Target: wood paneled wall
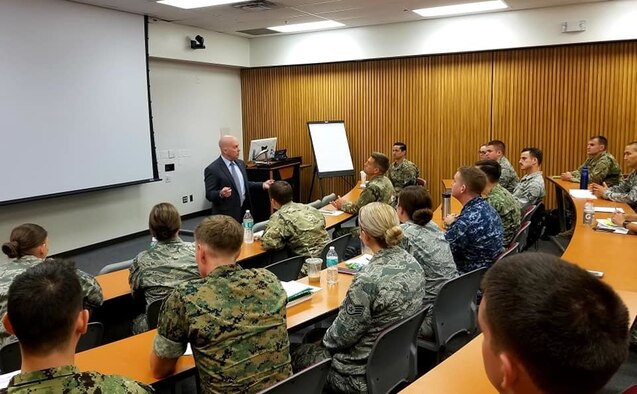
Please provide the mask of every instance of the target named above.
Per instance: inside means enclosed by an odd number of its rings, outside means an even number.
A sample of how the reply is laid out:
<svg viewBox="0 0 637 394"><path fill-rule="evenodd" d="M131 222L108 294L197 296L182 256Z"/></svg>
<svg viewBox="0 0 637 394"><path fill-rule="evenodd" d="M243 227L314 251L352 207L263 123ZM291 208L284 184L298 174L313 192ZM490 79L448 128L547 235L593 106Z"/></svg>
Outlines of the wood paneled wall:
<svg viewBox="0 0 637 394"><path fill-rule="evenodd" d="M306 122L314 120L344 120L356 171L360 170L369 153L376 150L390 155L393 142L401 140L408 145L408 158L419 166L438 205L441 190L440 179L451 178L458 166L471 164L476 160L479 145L493 138L503 139L507 144L508 157L515 166L521 147L535 145L544 151L544 172L554 175L564 170L576 168L585 158L585 145L589 136L602 133L610 139L610 151L620 159L626 141L637 139L637 42L625 42L418 57L329 64L248 69L241 72L244 144L247 149L250 139L278 136L278 146L288 148L288 155L302 155L304 163L314 165ZM323 179L324 192L344 193L351 188L343 179ZM304 199L309 191L312 168L307 168L302 177ZM316 183L312 199L320 197ZM552 206L551 192L547 201Z"/></svg>

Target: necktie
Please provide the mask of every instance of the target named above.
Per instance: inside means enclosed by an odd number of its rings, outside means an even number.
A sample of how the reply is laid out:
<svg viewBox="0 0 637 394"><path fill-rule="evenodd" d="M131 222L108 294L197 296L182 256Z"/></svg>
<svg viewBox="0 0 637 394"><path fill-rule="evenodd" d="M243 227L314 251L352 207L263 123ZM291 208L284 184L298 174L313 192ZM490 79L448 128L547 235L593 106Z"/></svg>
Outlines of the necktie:
<svg viewBox="0 0 637 394"><path fill-rule="evenodd" d="M245 195L240 178L240 175L237 166L235 162L231 162L230 165L231 169L231 173L237 190L236 190L239 195L241 205L242 207L245 199Z"/></svg>

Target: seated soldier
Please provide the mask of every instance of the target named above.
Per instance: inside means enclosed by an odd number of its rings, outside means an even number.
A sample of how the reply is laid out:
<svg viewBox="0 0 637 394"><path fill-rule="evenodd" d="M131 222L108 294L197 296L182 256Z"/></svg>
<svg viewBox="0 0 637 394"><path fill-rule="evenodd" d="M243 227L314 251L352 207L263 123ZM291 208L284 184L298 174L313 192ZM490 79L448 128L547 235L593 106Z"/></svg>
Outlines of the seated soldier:
<svg viewBox="0 0 637 394"><path fill-rule="evenodd" d="M415 185L419 176L419 169L414 163L406 159L407 147L405 143L401 142L395 142L392 149L392 155L394 162L388 167L387 176L392 183L395 191L395 196L398 196L403 187L411 185Z"/></svg>
<svg viewBox="0 0 637 394"><path fill-rule="evenodd" d="M521 168L525 174L515 188L513 195L520 205L522 212L531 205L536 205L542 202L545 196L545 185L543 175L540 169L542 162L543 154L540 149L533 147L522 148L519 163Z"/></svg>
<svg viewBox="0 0 637 394"><path fill-rule="evenodd" d="M562 180L580 183L582 168L587 167L588 171L588 184L596 183L601 184L605 183L610 186L619 184L621 173L621 167L615 158L607 150L608 142L606 138L600 135L591 138L587 144L587 153L588 157L586 161L576 170L569 172L562 173L560 177Z"/></svg>
<svg viewBox="0 0 637 394"><path fill-rule="evenodd" d="M460 167L454 176L452 187L452 194L463 206L462 210L459 215L449 214L443 221L448 227L445 237L449 243L459 273L463 274L479 268L489 267L503 250L503 228L500 218L495 210L485 201L480 196L486 185L486 175L480 170L474 167Z"/></svg>
<svg viewBox="0 0 637 394"><path fill-rule="evenodd" d="M75 350L81 335L86 333L89 315L88 311L83 308L83 292L76 271L70 263L50 259L19 274L13 281L9 289L7 312L2 319L7 331L17 336L20 346L22 362L20 373L12 378L4 392L13 393L145 393L154 392L151 388L123 377L92 372L80 372L74 365Z"/></svg>
<svg viewBox="0 0 637 394"><path fill-rule="evenodd" d="M265 250L279 250L287 247L290 252L296 255L308 257L318 257L330 239L326 229L325 217L315 208L305 204L296 203L292 201L293 191L289 183L284 181L275 181L268 190L271 200L272 207L277 210L270 218L267 224L262 237L262 245ZM307 271L304 264L301 273L304 277Z"/></svg>
<svg viewBox="0 0 637 394"><path fill-rule="evenodd" d="M157 332L151 354L151 369L157 378L168 376L173 370L178 358L185 353L188 342L192 348L201 383L200 388L203 393L231 392L256 393L288 377L291 373L288 336L286 324L286 308L287 296L276 276L265 269L243 269L235 263L243 243L243 227L229 216L217 215L204 219L195 230L196 259L202 279L186 282L178 285L165 302L160 313Z"/></svg>
<svg viewBox="0 0 637 394"><path fill-rule="evenodd" d="M487 272L482 282L483 296L480 306L478 320L484 337L482 351L485 371L492 385L501 393L544 393L579 394L596 393L606 384L628 355L628 310L616 293L606 284L583 269L551 255L536 253L522 253L506 258L492 266Z"/></svg>
<svg viewBox="0 0 637 394"><path fill-rule="evenodd" d="M499 180L501 172L501 168L498 162L491 160L480 160L474 164L484 172L487 177L487 182L485 188L481 194L486 197L486 201L494 208L500 217L503 227L503 247L507 248L520 228L521 220L521 213L519 204L510 192L504 188L499 184Z"/></svg>
<svg viewBox="0 0 637 394"><path fill-rule="evenodd" d="M633 209L637 209L637 141L632 141L626 147L624 153L624 160L629 168L632 170L626 179L621 181L619 185L609 187L605 182L601 185L594 183L592 186L593 192L597 197L613 201L628 203Z"/></svg>
<svg viewBox="0 0 637 394"><path fill-rule="evenodd" d="M516 172L505 155L505 145L503 141L497 140L493 140L488 142L486 152L484 158L488 160L496 160L501 166L501 171L500 184L512 194L519 181Z"/></svg>
<svg viewBox="0 0 637 394"><path fill-rule="evenodd" d="M172 291L177 284L188 280L199 279L200 277L194 255L195 251L194 244L190 242L184 242L178 235L181 225L181 218L176 208L171 203L159 203L152 208L149 217L149 227L151 235L158 241L146 251L139 253L129 269L129 282L133 298L143 298L147 307L155 301L165 299ZM138 334L148 330L146 314L142 313L133 320L133 333Z"/></svg>

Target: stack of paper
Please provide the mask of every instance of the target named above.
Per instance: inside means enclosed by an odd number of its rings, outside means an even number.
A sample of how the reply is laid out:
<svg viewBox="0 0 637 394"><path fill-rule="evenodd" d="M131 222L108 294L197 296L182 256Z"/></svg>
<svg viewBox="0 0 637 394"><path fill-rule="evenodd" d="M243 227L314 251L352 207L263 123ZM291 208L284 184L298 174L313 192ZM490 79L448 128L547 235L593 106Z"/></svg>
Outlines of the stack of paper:
<svg viewBox="0 0 637 394"><path fill-rule="evenodd" d="M584 199L596 199L598 198L594 195L593 195L591 191L587 189L571 189L570 191L569 189L569 193L573 198Z"/></svg>
<svg viewBox="0 0 637 394"><path fill-rule="evenodd" d="M303 284L296 281L292 281L286 282L281 281L282 286L286 292L288 300L287 305L289 307L297 304L304 301L311 299L313 292L320 290L320 288L315 287Z"/></svg>
<svg viewBox="0 0 637 394"><path fill-rule="evenodd" d="M335 210L325 209L321 209L318 211L324 215L335 216L337 216L344 213L343 211L334 209Z"/></svg>
<svg viewBox="0 0 637 394"><path fill-rule="evenodd" d="M607 218L605 219L601 219L597 220L597 225L596 229L599 231L604 231L616 233L621 234L627 234L628 230L622 226L618 226L613 223L611 219Z"/></svg>

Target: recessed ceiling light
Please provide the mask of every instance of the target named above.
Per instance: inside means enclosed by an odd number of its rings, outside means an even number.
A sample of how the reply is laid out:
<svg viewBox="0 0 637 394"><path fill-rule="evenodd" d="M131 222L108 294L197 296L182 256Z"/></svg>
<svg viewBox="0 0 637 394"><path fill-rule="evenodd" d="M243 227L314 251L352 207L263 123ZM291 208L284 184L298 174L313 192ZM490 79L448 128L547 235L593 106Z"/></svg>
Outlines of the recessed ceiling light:
<svg viewBox="0 0 637 394"><path fill-rule="evenodd" d="M326 29L338 27L345 26L344 24L334 21L330 20L325 20L325 21L305 23L295 24L282 25L280 26L268 27L268 29L273 30L280 32L294 32L314 30Z"/></svg>
<svg viewBox="0 0 637 394"><path fill-rule="evenodd" d="M161 0L156 2L158 3L184 9L190 9L206 7L218 5L234 3L240 2L243 0Z"/></svg>
<svg viewBox="0 0 637 394"><path fill-rule="evenodd" d="M484 1L471 3L425 8L413 10L416 13L424 17L433 17L450 15L461 14L474 13L508 8L507 4L500 0L495 0L491 1Z"/></svg>

